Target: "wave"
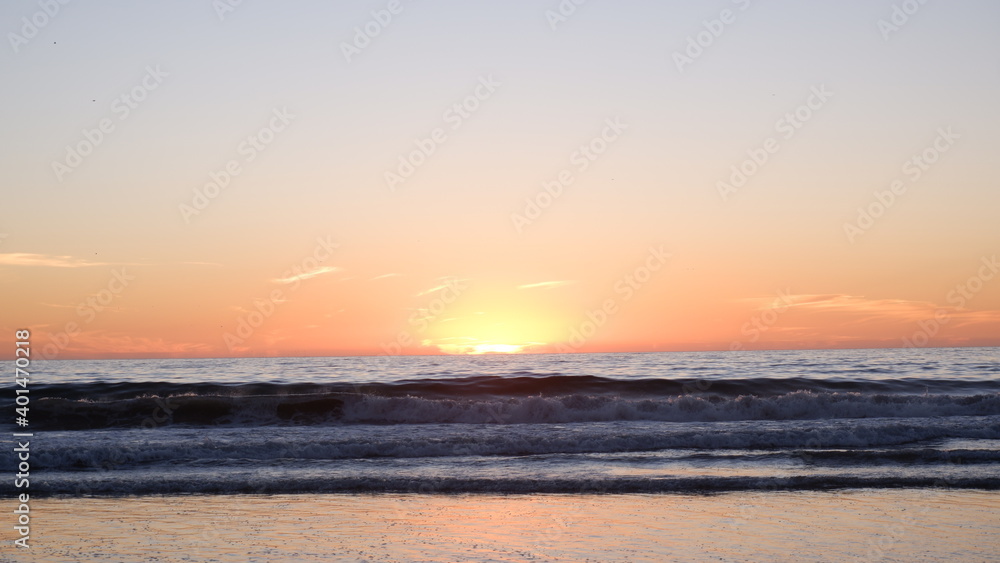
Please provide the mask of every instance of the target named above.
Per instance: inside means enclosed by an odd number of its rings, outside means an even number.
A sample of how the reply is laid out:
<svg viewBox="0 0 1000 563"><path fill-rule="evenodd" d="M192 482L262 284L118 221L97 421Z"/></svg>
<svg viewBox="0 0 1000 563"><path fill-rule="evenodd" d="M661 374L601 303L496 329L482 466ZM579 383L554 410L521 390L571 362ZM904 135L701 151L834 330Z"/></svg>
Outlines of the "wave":
<svg viewBox="0 0 1000 563"><path fill-rule="evenodd" d="M624 396L670 396L698 393L709 393L727 396L747 395L772 396L797 391L914 394L972 394L1000 392L1000 380L936 379L909 377L882 379L784 377L780 378L645 378L629 379L584 375L516 371L506 376L474 376L402 380L394 382L350 383L221 383L109 382L33 385L32 390L44 396L76 400L108 401L140 397L197 395L204 396L222 396L348 394L366 394L389 397L410 396L437 398L588 394L616 394Z"/></svg>
<svg viewBox="0 0 1000 563"><path fill-rule="evenodd" d="M904 379L884 381L820 381L800 378L727 380L723 381L646 379L620 380L597 377L548 375L539 377L475 377L445 380L423 380L370 384L280 384L264 383L233 385L203 384L111 383L37 386L32 404L32 427L73 430L124 427L157 427L171 424L252 426L338 424L420 424L441 423L512 424L650 420L673 422L982 416L1000 413L1000 382Z"/></svg>
<svg viewBox="0 0 1000 563"><path fill-rule="evenodd" d="M654 452L656 459L668 461L735 458L747 459L777 455L812 464L863 465L867 463L991 463L1000 461L1000 452L994 449L941 449L937 444L944 440L970 440L976 443L1000 439L1000 416L925 419L917 423L896 419L871 419L854 421L756 422L695 423L680 425L653 422L635 423L595 423L584 425L541 425L454 427L432 425L404 428L399 426L283 429L236 428L214 431L209 437L196 430L156 431L133 430L96 433L80 437L75 433L46 434L49 447L32 454L33 466L41 470L82 471L105 468L179 467L186 464L229 463L268 465L285 460L290 462L394 459L550 456L559 455L624 456L634 461L643 452Z"/></svg>

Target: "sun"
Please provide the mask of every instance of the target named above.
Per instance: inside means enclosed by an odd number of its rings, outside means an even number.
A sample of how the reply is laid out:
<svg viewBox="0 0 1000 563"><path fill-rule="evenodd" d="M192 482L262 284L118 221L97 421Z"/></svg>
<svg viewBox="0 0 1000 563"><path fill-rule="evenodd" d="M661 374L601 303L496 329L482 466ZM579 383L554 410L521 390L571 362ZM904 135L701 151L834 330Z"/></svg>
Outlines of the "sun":
<svg viewBox="0 0 1000 563"><path fill-rule="evenodd" d="M473 346L473 350L469 353L474 354L497 353L509 354L522 352L526 345L510 344L478 344Z"/></svg>
<svg viewBox="0 0 1000 563"><path fill-rule="evenodd" d="M476 344L473 348L472 354L516 354L524 350L524 345L520 344Z"/></svg>
<svg viewBox="0 0 1000 563"><path fill-rule="evenodd" d="M450 340L458 340L458 342L440 342L432 343L429 341L425 341L424 345L434 345L442 352L449 354L464 354L469 355L492 354L516 354L521 353L530 346L539 343L531 343L515 344L477 341L476 339L469 337L455 338Z"/></svg>

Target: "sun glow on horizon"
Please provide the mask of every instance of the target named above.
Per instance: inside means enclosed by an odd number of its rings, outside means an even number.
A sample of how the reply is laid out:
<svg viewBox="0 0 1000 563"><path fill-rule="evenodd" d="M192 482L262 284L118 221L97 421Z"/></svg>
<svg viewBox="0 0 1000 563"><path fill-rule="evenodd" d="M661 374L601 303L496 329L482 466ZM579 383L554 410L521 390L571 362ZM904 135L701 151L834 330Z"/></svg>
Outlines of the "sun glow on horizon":
<svg viewBox="0 0 1000 563"><path fill-rule="evenodd" d="M532 346L536 346L543 343L532 342L519 344L484 341L469 337L455 338L461 342L436 342L425 341L424 345L429 345L434 346L442 352L447 354L460 355L503 354L516 354L521 353Z"/></svg>
<svg viewBox="0 0 1000 563"><path fill-rule="evenodd" d="M545 350L553 344L564 339L566 321L557 309L543 307L543 303L527 300L519 293L509 294L497 291L470 297L467 301L457 303L448 322L435 323L430 326L421 344L425 347L437 348L441 353L461 355L501 354L514 354Z"/></svg>
<svg viewBox="0 0 1000 563"><path fill-rule="evenodd" d="M499 353L506 354L521 353L525 347L524 345L510 344L500 344L486 343L472 346L471 350L466 353L473 354Z"/></svg>

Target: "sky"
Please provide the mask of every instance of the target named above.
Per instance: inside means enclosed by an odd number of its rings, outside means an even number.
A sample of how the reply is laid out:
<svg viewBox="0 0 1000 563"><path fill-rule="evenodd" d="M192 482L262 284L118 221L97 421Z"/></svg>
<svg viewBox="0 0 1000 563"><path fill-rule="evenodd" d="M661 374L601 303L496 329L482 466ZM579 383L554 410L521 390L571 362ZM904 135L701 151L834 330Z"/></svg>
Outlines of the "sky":
<svg viewBox="0 0 1000 563"><path fill-rule="evenodd" d="M36 358L92 358L783 349L1000 345L1000 189L995 166L1000 147L1000 4L988 0L702 1L390 1L360 2L195 0L155 3L40 0L0 4L3 133L0 137L0 324L5 335L29 328Z"/></svg>

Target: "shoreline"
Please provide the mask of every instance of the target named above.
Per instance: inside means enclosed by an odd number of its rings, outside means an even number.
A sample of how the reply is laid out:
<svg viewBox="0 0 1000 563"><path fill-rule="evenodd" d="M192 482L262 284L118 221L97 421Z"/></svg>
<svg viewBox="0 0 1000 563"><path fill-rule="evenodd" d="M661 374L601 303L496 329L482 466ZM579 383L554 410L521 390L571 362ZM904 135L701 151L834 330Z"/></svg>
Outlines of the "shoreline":
<svg viewBox="0 0 1000 563"><path fill-rule="evenodd" d="M978 484L965 486L958 480L981 483L984 479L951 480L947 486L915 485L888 476L886 480L900 483L895 485L881 486L852 485L813 487L764 486L755 488L743 488L667 489L655 490L637 487L633 490L611 490L606 487L588 484L568 486L563 490L472 490L461 488L436 487L428 482L404 487L380 489L360 488L356 489L346 488L334 490L285 490L277 491L257 490L247 491L237 490L108 494L102 493L72 494L58 493L52 494L37 490L31 493L31 499L60 500L169 498L180 497L273 497L277 496L298 497L313 495L332 496L417 496L520 497L543 496L665 496L705 497L742 494L746 495L796 493L820 493L839 494L863 491L870 492L912 491L943 492L949 491L990 493L1000 495L1000 481L996 481L985 487ZM948 481L943 479L934 479L935 483ZM914 481L932 481L929 479L919 479ZM860 484L871 481L859 480Z"/></svg>

